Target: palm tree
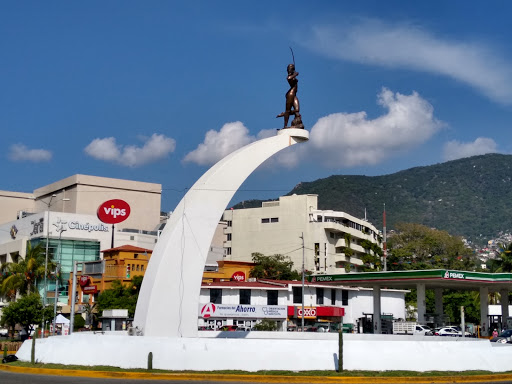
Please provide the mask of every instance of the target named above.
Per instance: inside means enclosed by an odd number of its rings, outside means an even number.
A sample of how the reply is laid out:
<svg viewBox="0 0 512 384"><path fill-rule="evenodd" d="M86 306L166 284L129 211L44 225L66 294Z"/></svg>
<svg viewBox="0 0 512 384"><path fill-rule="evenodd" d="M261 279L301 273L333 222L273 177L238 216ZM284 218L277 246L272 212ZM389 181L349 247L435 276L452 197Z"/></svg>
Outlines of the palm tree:
<svg viewBox="0 0 512 384"><path fill-rule="evenodd" d="M501 251L499 258L495 259L495 263L497 267L494 271L495 273L506 272L512 272L512 243L510 243L506 248L502 247L502 253Z"/></svg>
<svg viewBox="0 0 512 384"><path fill-rule="evenodd" d="M44 277L45 269L45 250L41 242L34 247L29 241L27 244L27 250L25 258L15 262L7 263L2 266L2 272L3 278L0 287L0 294L7 296L10 300L14 300L18 294L30 294L35 288L39 278ZM53 263L50 258L47 270L50 271L53 269Z"/></svg>

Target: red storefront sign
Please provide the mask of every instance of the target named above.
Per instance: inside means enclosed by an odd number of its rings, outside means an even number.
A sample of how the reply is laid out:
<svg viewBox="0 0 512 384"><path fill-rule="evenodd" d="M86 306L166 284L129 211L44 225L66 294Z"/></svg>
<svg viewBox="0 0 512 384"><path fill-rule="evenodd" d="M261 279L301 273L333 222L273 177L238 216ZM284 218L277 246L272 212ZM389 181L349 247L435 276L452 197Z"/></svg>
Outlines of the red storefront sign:
<svg viewBox="0 0 512 384"><path fill-rule="evenodd" d="M90 283L90 277L85 275L81 276L80 275L79 283L81 287L85 287L89 285Z"/></svg>
<svg viewBox="0 0 512 384"><path fill-rule="evenodd" d="M305 317L303 318L331 317L342 317L346 314L344 308L323 306L324 307L304 307ZM293 317L302 318L302 307L288 306L288 316Z"/></svg>
<svg viewBox="0 0 512 384"><path fill-rule="evenodd" d="M236 271L238 272L234 272L231 278L233 280L240 282L246 281L246 276L244 272L242 271Z"/></svg>
<svg viewBox="0 0 512 384"><path fill-rule="evenodd" d="M82 288L83 293L86 294L93 294L98 292L97 285L90 285Z"/></svg>

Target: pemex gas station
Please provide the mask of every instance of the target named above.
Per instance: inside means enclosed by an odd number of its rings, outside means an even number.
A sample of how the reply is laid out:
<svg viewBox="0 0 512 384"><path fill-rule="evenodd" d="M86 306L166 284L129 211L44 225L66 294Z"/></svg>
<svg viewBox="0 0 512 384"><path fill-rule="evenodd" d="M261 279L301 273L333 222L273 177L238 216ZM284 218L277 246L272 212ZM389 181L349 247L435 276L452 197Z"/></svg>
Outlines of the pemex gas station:
<svg viewBox="0 0 512 384"><path fill-rule="evenodd" d="M308 276L308 281L330 283L336 285L359 286L373 289L373 329L375 334L383 334L381 326L381 288L406 289L417 288L417 308L418 322L422 324L427 323L425 294L427 290L433 290L435 299L435 315L443 315L443 289L478 291L480 295L480 335L484 337L489 336L488 292L499 292L502 297L508 297L508 293L512 288L512 273L487 273L436 269L434 270L419 270L351 273L332 275L314 275ZM504 323L509 316L508 300L501 303L501 317Z"/></svg>

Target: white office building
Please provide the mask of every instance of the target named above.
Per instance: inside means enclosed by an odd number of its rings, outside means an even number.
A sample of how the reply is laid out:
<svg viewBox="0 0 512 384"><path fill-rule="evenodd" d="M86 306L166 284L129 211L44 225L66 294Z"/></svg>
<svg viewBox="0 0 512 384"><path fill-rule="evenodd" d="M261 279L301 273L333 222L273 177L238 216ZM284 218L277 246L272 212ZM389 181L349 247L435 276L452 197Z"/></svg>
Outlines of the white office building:
<svg viewBox="0 0 512 384"><path fill-rule="evenodd" d="M369 323L373 315L373 289L354 287L329 285L324 283L306 283L303 294L301 281L286 281L257 279L257 281L227 281L203 283L201 288L198 324L200 330L239 329L250 330L259 322L264 319L275 321L279 331L296 331L301 329L302 317L302 301L304 297L304 320L306 329L317 331L331 331L339 329L344 325L344 329L362 333L364 323ZM381 289L381 314L396 319L405 319L405 290Z"/></svg>
<svg viewBox="0 0 512 384"><path fill-rule="evenodd" d="M305 269L316 274L337 274L352 271L361 271L375 268L375 260L379 260L376 254L376 247L382 249L382 239L376 227L367 221L342 212L329 210L318 210L318 195L294 195L280 197L278 201L263 202L261 208L226 210L222 218L227 222L225 248L225 260L252 261L252 253L261 253L265 255L281 254L290 257L296 270L301 270L304 256Z"/></svg>
<svg viewBox="0 0 512 384"><path fill-rule="evenodd" d="M107 249L123 245L131 245L147 249L153 249L157 241L162 218L160 213L161 193L161 185L157 184L82 175L75 175L37 189L32 193L25 193L0 191L0 265L25 258L28 243L34 246L42 242L45 249L47 243L49 257L61 265L59 301L67 303L68 295L66 282L75 262L100 260L100 250ZM114 225L101 222L96 212L102 203L115 199L122 200L130 205L130 214L126 220ZM55 284L55 279L50 278L47 287L47 297L53 302ZM44 289L40 282L37 286L43 296Z"/></svg>

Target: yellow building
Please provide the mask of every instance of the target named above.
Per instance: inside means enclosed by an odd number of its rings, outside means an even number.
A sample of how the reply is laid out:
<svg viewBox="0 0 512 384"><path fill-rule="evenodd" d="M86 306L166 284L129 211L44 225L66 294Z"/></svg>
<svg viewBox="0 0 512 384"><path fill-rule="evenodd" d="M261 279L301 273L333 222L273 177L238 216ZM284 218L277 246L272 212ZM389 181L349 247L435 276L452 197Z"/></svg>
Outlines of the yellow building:
<svg viewBox="0 0 512 384"><path fill-rule="evenodd" d="M142 248L130 245L125 245L102 251L105 268L103 275L96 275L82 276L82 272L77 272L76 300L76 304L93 304L101 292L105 290L110 289L114 280L119 280L125 285L129 284L135 276L144 276L147 266L152 254L152 250ZM251 262L229 261L222 261L217 261L218 265L218 271L205 271L203 274L202 282L208 283L226 281L236 281L240 282L249 280L250 272L255 264ZM71 272L69 283L71 293L71 288L73 276ZM71 305L71 300L70 298L67 305Z"/></svg>
<svg viewBox="0 0 512 384"><path fill-rule="evenodd" d="M255 264L251 262L233 261L221 260L217 261L218 265L218 271L205 271L203 274L202 282L209 283L213 282L228 281L247 281L249 278L250 272L255 265Z"/></svg>
<svg viewBox="0 0 512 384"><path fill-rule="evenodd" d="M130 245L125 245L118 247L109 249L102 251L105 268L103 275L91 275L88 280L81 272L77 272L77 286L76 288L77 294L76 304L93 304L95 300L101 292L111 288L113 280L119 280L124 284L129 284L135 276L144 276L152 251L151 250ZM69 283L70 291L73 277L71 272ZM71 305L71 298L67 304Z"/></svg>

